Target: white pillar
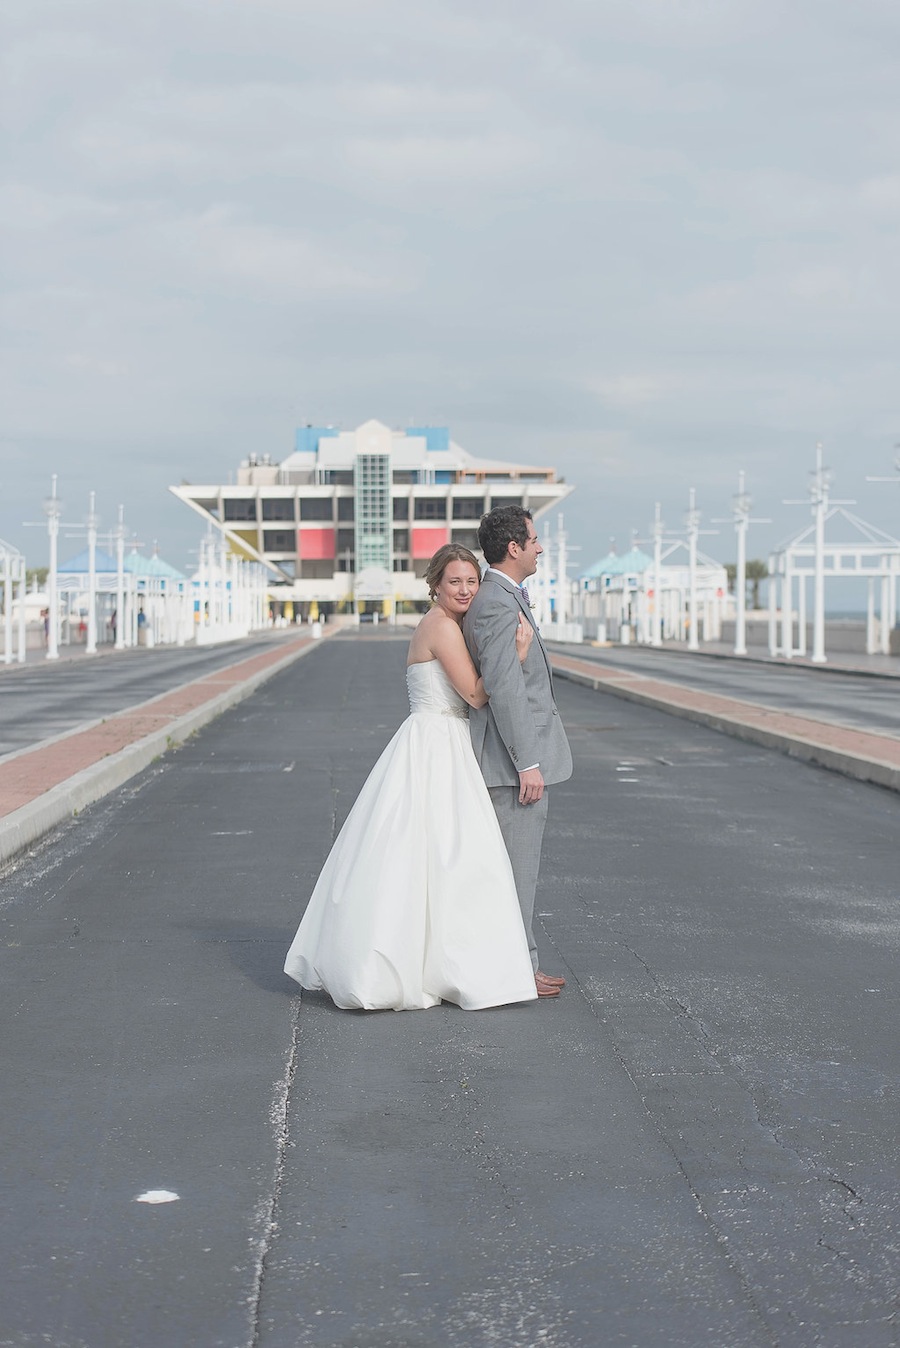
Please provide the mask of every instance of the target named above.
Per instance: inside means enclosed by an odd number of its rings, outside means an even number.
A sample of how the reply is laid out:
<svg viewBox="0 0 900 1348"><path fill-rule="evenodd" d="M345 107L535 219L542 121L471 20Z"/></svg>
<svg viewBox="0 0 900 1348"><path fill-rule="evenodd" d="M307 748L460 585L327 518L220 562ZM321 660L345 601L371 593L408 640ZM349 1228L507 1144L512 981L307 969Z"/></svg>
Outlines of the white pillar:
<svg viewBox="0 0 900 1348"><path fill-rule="evenodd" d="M798 594L798 631L797 652L801 657L805 657L807 653L807 615L806 592L806 577L802 572L798 572L797 578Z"/></svg>
<svg viewBox="0 0 900 1348"><path fill-rule="evenodd" d="M689 548L689 590L688 613L689 624L688 637L688 650L695 651L699 649L697 599L697 543L699 531L699 515L695 508L695 489L691 487L687 529Z"/></svg>
<svg viewBox="0 0 900 1348"><path fill-rule="evenodd" d="M869 577L867 581L867 608L866 631L866 653L870 655L876 653L875 610L874 577Z"/></svg>
<svg viewBox="0 0 900 1348"><path fill-rule="evenodd" d="M125 603L124 558L125 530L124 525L124 506L120 503L116 536L117 576L116 605L116 627L114 643L114 649L123 650L125 641Z"/></svg>
<svg viewBox="0 0 900 1348"><path fill-rule="evenodd" d="M650 644L656 647L661 646L662 636L663 613L661 583L661 556L663 532L663 524L661 518L661 507L658 501L655 506L653 531L654 545L653 584L653 609L651 617Z"/></svg>
<svg viewBox="0 0 900 1348"><path fill-rule="evenodd" d="M26 659L26 643L27 639L25 606L27 590L26 566L25 557L21 556L19 560L19 602L17 642L18 648L18 663L24 663Z"/></svg>
<svg viewBox="0 0 900 1348"><path fill-rule="evenodd" d="M97 518L95 512L95 493L91 491L87 527L88 551L88 610L85 655L97 654L96 593L96 562Z"/></svg>
<svg viewBox="0 0 900 1348"><path fill-rule="evenodd" d="M736 509L736 529L737 541L735 633L734 655L747 655L746 636L746 543L749 515L746 505L744 489L744 474L742 470L739 474L739 494Z"/></svg>
<svg viewBox="0 0 900 1348"><path fill-rule="evenodd" d="M11 664L13 659L12 646L12 608L13 596L12 573L12 557L10 552L4 548L2 555L3 559L3 596L4 618L4 664Z"/></svg>
<svg viewBox="0 0 900 1348"><path fill-rule="evenodd" d="M768 598L768 645L770 658L778 655L777 629L777 602L778 580L776 572L774 559L770 557L769 561Z"/></svg>
<svg viewBox="0 0 900 1348"><path fill-rule="evenodd" d="M788 659L792 658L794 653L793 636L793 574L791 563L790 554L786 552L782 585L782 610L781 615L782 637L782 655Z"/></svg>
<svg viewBox="0 0 900 1348"><path fill-rule="evenodd" d="M824 531L828 497L826 476L822 461L822 447L820 442L817 446L817 464L812 494L815 525L814 615L813 620L813 649L811 658L813 663L826 663L824 643Z"/></svg>
<svg viewBox="0 0 900 1348"><path fill-rule="evenodd" d="M58 536L61 507L57 497L57 475L53 474L51 478L51 497L44 503L48 519L49 562L48 573L48 629L46 659L58 660L59 604L57 579L58 561Z"/></svg>

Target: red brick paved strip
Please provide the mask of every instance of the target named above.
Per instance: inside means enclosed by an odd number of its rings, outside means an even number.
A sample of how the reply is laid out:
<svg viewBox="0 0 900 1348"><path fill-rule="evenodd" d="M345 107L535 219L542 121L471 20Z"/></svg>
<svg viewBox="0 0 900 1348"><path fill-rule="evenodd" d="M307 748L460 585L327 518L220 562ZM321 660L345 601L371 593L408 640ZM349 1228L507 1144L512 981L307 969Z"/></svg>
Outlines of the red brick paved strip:
<svg viewBox="0 0 900 1348"><path fill-rule="evenodd" d="M310 636L280 642L270 650L236 663L97 723L12 755L0 765L0 862L5 861L68 816L127 780L161 753L185 739L194 730L240 700L267 677L317 644Z"/></svg>
<svg viewBox="0 0 900 1348"><path fill-rule="evenodd" d="M554 652L551 660L556 673L638 703L647 704L702 723L739 738L771 747L851 776L900 791L900 740L893 737L781 711L727 696L700 692L691 688Z"/></svg>

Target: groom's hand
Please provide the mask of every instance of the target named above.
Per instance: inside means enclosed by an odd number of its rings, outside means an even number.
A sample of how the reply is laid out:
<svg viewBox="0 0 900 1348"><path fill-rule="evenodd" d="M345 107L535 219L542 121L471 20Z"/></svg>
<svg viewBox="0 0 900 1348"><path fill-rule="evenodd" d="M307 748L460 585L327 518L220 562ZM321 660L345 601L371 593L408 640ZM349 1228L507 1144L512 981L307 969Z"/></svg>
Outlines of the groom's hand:
<svg viewBox="0 0 900 1348"><path fill-rule="evenodd" d="M527 805L540 801L544 792L544 780L539 768L533 768L519 773L519 791L518 800L520 804Z"/></svg>

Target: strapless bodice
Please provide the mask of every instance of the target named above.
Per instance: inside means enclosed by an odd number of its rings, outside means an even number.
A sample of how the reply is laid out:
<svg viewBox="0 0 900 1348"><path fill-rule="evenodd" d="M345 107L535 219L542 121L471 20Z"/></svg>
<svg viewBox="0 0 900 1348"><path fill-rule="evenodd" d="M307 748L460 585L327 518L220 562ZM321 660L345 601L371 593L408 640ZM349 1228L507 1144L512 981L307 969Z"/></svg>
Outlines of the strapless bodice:
<svg viewBox="0 0 900 1348"><path fill-rule="evenodd" d="M434 660L411 665L407 669L407 686L411 713L427 712L468 719L468 705L455 689L439 662Z"/></svg>

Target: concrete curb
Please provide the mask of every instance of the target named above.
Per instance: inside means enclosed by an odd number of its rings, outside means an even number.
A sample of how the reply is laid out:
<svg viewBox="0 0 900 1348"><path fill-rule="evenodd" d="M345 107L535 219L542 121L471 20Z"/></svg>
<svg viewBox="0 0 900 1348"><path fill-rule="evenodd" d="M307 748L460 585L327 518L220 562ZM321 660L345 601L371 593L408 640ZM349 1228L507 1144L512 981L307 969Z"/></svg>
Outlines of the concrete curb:
<svg viewBox="0 0 900 1348"><path fill-rule="evenodd" d="M641 705L645 705L708 727L742 740L779 751L787 755L839 773L858 781L875 784L900 793L900 769L893 764L818 743L814 739L761 727L721 713L679 705L657 695L554 665L553 675Z"/></svg>
<svg viewBox="0 0 900 1348"><path fill-rule="evenodd" d="M124 784L169 750L178 746L192 734L247 697L271 677L319 646L321 642L312 642L292 651L279 660L220 693L159 729L79 772L0 820L0 866L4 866L18 854L58 825ZM53 743L68 736L54 737ZM25 749L12 757L28 753Z"/></svg>

